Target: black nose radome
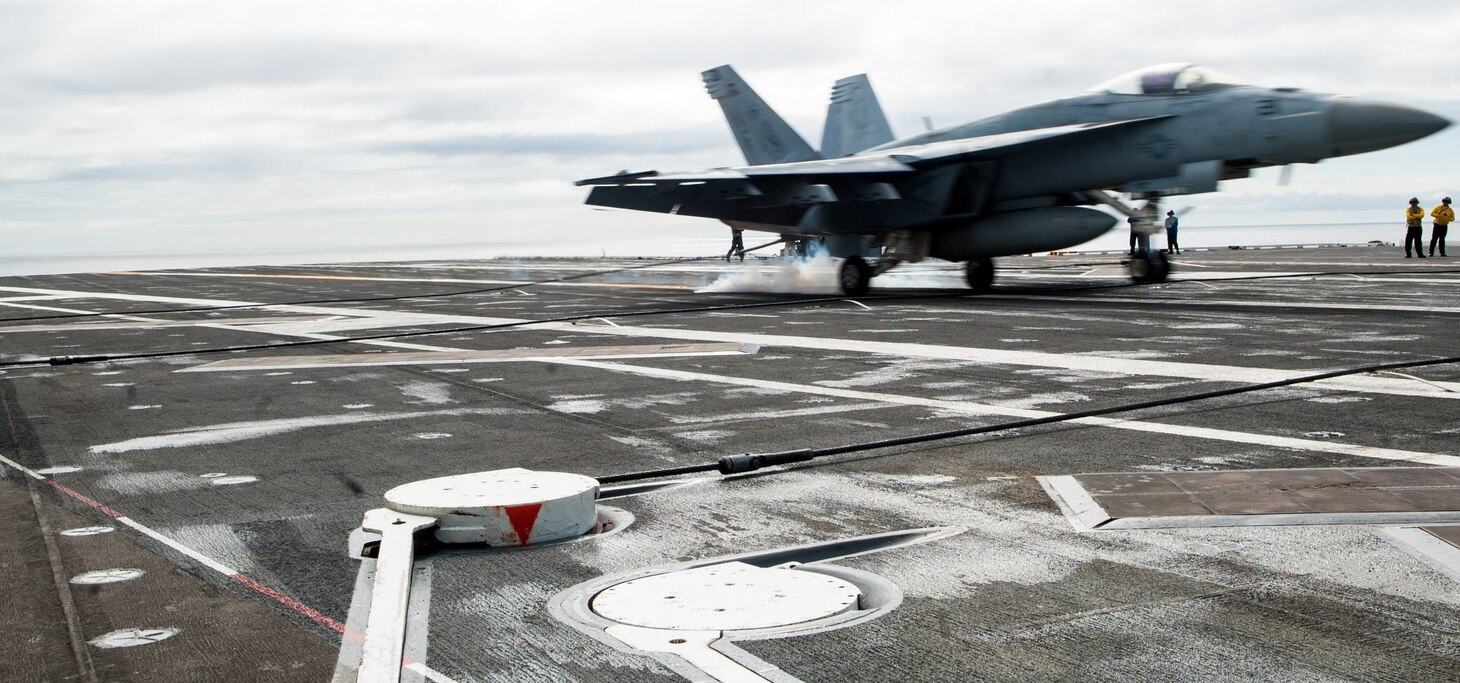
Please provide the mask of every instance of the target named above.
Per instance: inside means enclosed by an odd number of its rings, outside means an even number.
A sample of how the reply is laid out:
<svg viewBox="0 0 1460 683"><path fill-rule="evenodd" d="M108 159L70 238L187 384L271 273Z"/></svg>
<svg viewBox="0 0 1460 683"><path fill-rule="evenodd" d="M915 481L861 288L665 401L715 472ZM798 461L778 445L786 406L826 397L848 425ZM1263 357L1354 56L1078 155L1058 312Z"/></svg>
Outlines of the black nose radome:
<svg viewBox="0 0 1460 683"><path fill-rule="evenodd" d="M1412 107L1370 100L1339 98L1332 101L1326 115L1330 141L1337 156L1349 155L1389 148L1425 137L1450 125L1447 119Z"/></svg>

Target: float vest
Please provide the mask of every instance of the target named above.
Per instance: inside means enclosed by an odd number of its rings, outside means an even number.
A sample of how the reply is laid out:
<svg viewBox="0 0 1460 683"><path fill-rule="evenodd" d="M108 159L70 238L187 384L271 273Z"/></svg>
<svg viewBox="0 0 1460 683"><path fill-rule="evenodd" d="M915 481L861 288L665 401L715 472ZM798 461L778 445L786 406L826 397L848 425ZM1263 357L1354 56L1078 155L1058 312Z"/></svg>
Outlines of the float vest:
<svg viewBox="0 0 1460 683"><path fill-rule="evenodd" d="M1407 208L1405 214L1407 227L1422 227L1421 221L1425 214L1422 208L1416 205L1412 205Z"/></svg>
<svg viewBox="0 0 1460 683"><path fill-rule="evenodd" d="M1448 204L1442 204L1437 206L1432 210L1431 215L1434 219L1434 224L1438 226L1447 225L1454 220L1454 211Z"/></svg>

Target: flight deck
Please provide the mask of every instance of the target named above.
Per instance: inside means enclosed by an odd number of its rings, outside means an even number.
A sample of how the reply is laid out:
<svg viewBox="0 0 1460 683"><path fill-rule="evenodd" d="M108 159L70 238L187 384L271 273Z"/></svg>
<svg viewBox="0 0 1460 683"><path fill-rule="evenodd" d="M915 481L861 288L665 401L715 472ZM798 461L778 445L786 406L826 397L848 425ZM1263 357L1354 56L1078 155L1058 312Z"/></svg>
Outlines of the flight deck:
<svg viewBox="0 0 1460 683"><path fill-rule="evenodd" d="M0 677L7 680L382 680L369 670L382 595L400 601L399 678L408 681L637 681L1460 680L1460 362L1460 261L1406 259L1391 245L1187 250L1165 284L1131 285L1116 253L1001 258L992 292L969 294L957 264L908 264L873 280L866 296L841 296L831 270L791 271L774 260L538 259L267 266L0 278L0 504L4 510L5 652ZM485 544L419 534L403 569L385 569L390 532L372 533L365 513L387 506L386 492L417 481L517 469L600 480L590 531L535 544L514 515L523 543ZM816 457L725 475L714 464L730 456L806 451Z"/></svg>

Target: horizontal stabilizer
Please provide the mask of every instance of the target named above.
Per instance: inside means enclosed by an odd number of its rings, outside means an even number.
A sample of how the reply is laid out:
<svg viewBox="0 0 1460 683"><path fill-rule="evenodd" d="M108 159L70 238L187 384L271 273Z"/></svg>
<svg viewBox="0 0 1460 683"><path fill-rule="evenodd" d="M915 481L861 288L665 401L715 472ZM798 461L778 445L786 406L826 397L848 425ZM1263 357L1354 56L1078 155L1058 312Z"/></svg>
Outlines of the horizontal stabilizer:
<svg viewBox="0 0 1460 683"><path fill-rule="evenodd" d="M748 86L730 66L725 65L701 73L710 97L718 101L735 138L750 165L755 165L816 160L821 158L803 139Z"/></svg>
<svg viewBox="0 0 1460 683"><path fill-rule="evenodd" d="M827 158L844 157L892 141L894 136L866 75L860 74L838 80L833 87L821 147L821 154Z"/></svg>

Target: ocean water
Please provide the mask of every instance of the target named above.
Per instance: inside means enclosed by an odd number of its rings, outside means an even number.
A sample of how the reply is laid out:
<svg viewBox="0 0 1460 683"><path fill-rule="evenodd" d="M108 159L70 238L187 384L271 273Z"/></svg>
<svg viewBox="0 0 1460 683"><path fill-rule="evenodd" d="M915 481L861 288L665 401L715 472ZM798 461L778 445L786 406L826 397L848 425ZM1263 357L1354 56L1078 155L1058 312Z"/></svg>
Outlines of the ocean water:
<svg viewBox="0 0 1460 683"><path fill-rule="evenodd" d="M1366 244L1372 241L1403 244L1405 228L1393 223L1295 224L1206 226L1196 222L1184 222L1179 231L1180 248L1223 248L1231 246L1308 246L1324 244ZM1070 249L1074 251L1127 250L1129 243L1129 231L1119 224L1117 228L1094 240ZM1165 234L1152 237L1153 246L1162 247L1166 245ZM1430 229L1426 225L1426 239Z"/></svg>
<svg viewBox="0 0 1460 683"><path fill-rule="evenodd" d="M33 255L0 254L0 276L64 273L226 267L234 266L476 259L511 257L721 257L729 245L728 229L723 236L699 229L661 239L624 239L604 244L600 239L590 246L568 241L495 244L490 242L423 245L216 252L107 254L82 252ZM1180 229L1181 248L1338 244L1364 244L1374 240L1402 244L1404 228L1390 223L1306 224L1207 226L1193 221ZM1128 244L1128 233L1122 225L1096 239L1068 250L1073 251L1124 251ZM745 244L750 248L776 238L769 233L746 233ZM1154 246L1165 247L1164 235L1153 237ZM759 253L772 254L775 248L766 248Z"/></svg>

